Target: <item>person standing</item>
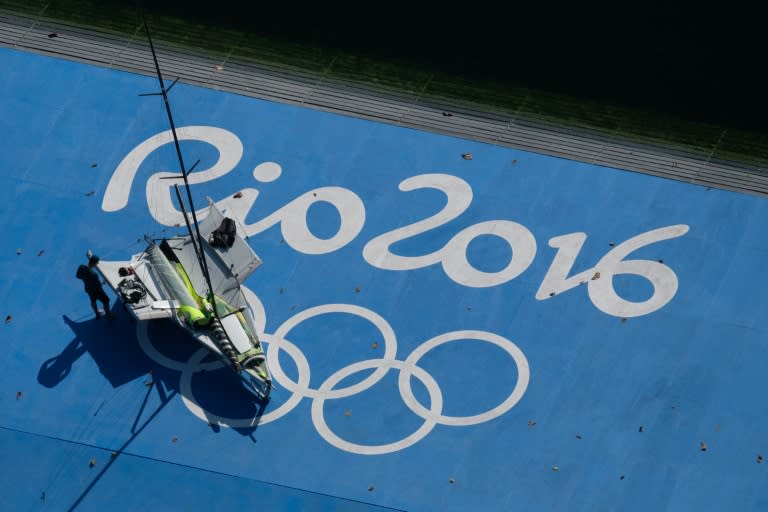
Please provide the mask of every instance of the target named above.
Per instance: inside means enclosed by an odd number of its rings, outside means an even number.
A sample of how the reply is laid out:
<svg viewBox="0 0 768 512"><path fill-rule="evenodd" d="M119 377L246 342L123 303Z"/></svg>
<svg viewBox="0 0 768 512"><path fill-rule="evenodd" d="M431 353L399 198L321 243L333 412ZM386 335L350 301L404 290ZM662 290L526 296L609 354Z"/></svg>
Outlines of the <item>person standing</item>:
<svg viewBox="0 0 768 512"><path fill-rule="evenodd" d="M80 265L77 270L76 277L84 282L85 291L89 297L91 306L97 319L102 315L97 306L97 300L103 304L107 317L112 319L112 314L109 308L110 300L103 289L101 281L95 269L99 261L98 256L93 255L89 257L88 265Z"/></svg>

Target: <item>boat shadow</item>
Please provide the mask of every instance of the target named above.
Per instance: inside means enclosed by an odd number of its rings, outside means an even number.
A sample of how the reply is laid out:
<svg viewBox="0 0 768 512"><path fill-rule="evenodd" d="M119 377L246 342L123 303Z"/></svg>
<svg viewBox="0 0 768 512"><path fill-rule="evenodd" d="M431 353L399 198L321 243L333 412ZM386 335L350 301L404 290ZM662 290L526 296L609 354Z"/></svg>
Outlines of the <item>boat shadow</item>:
<svg viewBox="0 0 768 512"><path fill-rule="evenodd" d="M89 354L106 380L114 389L142 378L147 388L144 404L148 401L153 389L157 392L163 405L177 394L182 395L188 403L195 404L198 417L205 418L213 432L219 432L221 423L227 424L226 418L249 418L253 421L237 421L238 427L232 429L252 439L266 405L255 400L252 394L245 390L234 373L222 365L218 369L213 355L207 356L202 361L208 370L193 369L189 361L201 348L170 321L153 321L148 327L148 335L153 348L153 354L147 354L138 340L136 320L119 307L115 307L112 319L104 318L72 319L62 314L63 322L72 330L74 337L58 354L45 360L39 369L37 380L45 388L54 388L69 376L74 366L83 355ZM162 365L163 360L175 362L172 368ZM186 376L188 385L181 386L182 378ZM159 353L164 359L157 361Z"/></svg>

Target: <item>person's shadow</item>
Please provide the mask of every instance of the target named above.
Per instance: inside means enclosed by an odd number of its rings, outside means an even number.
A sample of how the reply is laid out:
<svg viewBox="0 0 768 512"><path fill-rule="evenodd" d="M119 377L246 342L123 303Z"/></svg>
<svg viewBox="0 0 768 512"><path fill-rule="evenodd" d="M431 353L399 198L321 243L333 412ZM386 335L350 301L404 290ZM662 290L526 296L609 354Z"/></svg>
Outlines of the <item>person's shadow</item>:
<svg viewBox="0 0 768 512"><path fill-rule="evenodd" d="M135 328L127 314L115 314L113 319L104 318L74 321L65 315L61 315L64 321L74 333L74 339L64 347L61 353L45 361L40 368L38 375L38 382L45 387L53 388L69 375L73 365L85 352L90 353L101 372L114 388L147 374L152 367L152 363L139 346L135 336Z"/></svg>
<svg viewBox="0 0 768 512"><path fill-rule="evenodd" d="M174 395L180 392L180 376L177 371L158 365L146 355L139 344L136 334L136 321L120 308L114 308L112 320L102 317L76 321L63 314L62 319L74 333L74 338L64 348L61 353L44 361L38 372L38 382L48 388L53 388L62 382L70 373L74 364L86 352L90 354L102 374L114 389L142 377L147 385ZM253 396L244 389L236 375L223 365L219 370L195 373L193 384L194 399L203 409L224 417L241 418L259 418L264 412L266 404L255 401ZM171 359L182 361L188 358L201 347L181 331L179 327L168 321L155 321L150 329L156 348ZM243 435L251 437L258 425L234 429ZM213 420L208 422L214 432L220 431L217 422ZM205 361L215 361L215 357L209 354ZM165 392L161 398L165 399Z"/></svg>

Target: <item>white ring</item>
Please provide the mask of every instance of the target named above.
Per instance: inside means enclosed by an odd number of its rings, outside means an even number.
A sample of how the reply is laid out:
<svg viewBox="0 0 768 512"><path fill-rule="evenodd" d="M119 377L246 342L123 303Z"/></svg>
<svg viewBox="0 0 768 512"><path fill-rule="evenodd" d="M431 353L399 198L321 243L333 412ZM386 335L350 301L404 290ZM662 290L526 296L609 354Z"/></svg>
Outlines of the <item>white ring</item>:
<svg viewBox="0 0 768 512"><path fill-rule="evenodd" d="M529 381L530 373L528 362L521 350L513 343L506 338L490 332L473 330L464 330L446 333L433 338L425 342L415 349L405 360L404 371L400 372L398 383L399 388L404 401L414 413L425 419L429 419L443 425L460 426L469 426L489 421L503 414L513 407L522 397L526 390ZM417 401L412 391L410 381L410 368L418 368L417 363L422 356L432 349L440 345L456 340L475 340L486 341L498 346L507 352L513 359L517 367L517 382L509 396L499 405L483 413L471 416L445 416L426 409Z"/></svg>
<svg viewBox="0 0 768 512"><path fill-rule="evenodd" d="M409 365L405 362L397 360L370 359L351 364L339 370L323 382L318 390L320 397L313 399L311 411L313 424L321 437L333 446L345 451L362 455L378 455L395 452L406 448L416 443L429 434L436 424L434 420L425 418L424 424L414 432L399 441L381 445L363 445L350 442L341 438L331 431L324 419L323 408L326 397L330 396L334 385L346 377L359 371L376 367L386 372L390 368L396 368L401 371ZM429 392L431 404L430 413L439 417L443 403L442 394L435 380L424 370L418 367L408 368L410 375L415 375L425 386ZM413 409L413 404L408 407Z"/></svg>
<svg viewBox="0 0 768 512"><path fill-rule="evenodd" d="M397 349L397 342L394 332L388 322L376 313L368 309L359 306L348 304L326 304L305 310L295 315L282 324L272 336L273 341L283 339L290 330L300 323L315 316L331 313L347 313L359 316L368 320L379 329L383 337L384 345L383 360L394 360ZM302 396L314 398L342 398L366 390L378 382L387 372L387 368L378 368L370 375L356 384L322 393L309 387L308 382L303 385L292 381L284 372L280 365L278 354L281 347L281 342L267 351L267 363L275 381L292 392L301 394ZM299 368L299 380L303 377Z"/></svg>

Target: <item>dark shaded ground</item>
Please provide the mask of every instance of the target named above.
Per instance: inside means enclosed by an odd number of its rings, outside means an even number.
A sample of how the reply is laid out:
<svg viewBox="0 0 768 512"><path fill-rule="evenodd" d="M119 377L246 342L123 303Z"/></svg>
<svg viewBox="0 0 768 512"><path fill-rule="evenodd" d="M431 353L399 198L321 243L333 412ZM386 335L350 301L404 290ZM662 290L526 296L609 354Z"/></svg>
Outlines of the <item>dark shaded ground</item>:
<svg viewBox="0 0 768 512"><path fill-rule="evenodd" d="M230 0L197 3L193 6L179 0L145 2L150 11L167 16L176 16L323 47L337 47L350 52L358 51L387 60L395 59L468 78L486 79L594 100L665 112L698 121L762 130L768 104L761 96L765 83L760 72L768 42L756 13L729 11L721 5L717 11L693 10L680 6L656 7L648 3L618 4L609 9L584 6L576 2L566 6L539 6L532 2L495 2L494 7L476 2L440 2L382 3L377 7L354 2L328 3L235 2Z"/></svg>
<svg viewBox="0 0 768 512"><path fill-rule="evenodd" d="M274 2L146 0L142 1L157 39L249 60L283 66L464 103L486 110L700 152L711 158L737 160L765 167L768 160L768 129L763 121L768 114L761 68L766 59L767 36L757 13L721 4L717 10L635 2L597 8L580 4L538 5L534 2L466 2L459 5L447 2ZM135 0L0 0L0 6L78 24L135 34L138 18Z"/></svg>

